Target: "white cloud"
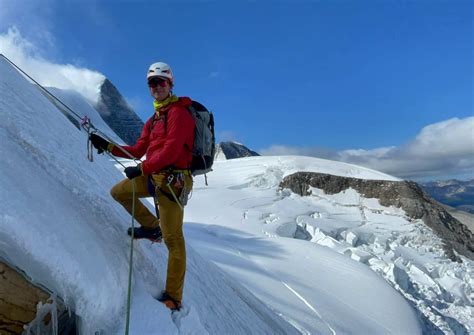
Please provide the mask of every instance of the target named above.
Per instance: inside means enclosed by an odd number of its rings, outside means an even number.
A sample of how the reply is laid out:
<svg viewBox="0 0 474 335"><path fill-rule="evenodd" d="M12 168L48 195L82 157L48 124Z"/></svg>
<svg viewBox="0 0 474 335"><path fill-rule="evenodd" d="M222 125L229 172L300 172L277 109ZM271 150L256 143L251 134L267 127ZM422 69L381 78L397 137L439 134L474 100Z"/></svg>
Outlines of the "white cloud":
<svg viewBox="0 0 474 335"><path fill-rule="evenodd" d="M437 157L441 156L450 157L456 157L470 155L474 155L474 117L469 117L464 119L455 118L427 126L423 128L419 135L411 142L407 146L406 151L410 154L425 157Z"/></svg>
<svg viewBox="0 0 474 335"><path fill-rule="evenodd" d="M414 139L398 147L383 147L370 150L358 149L350 149L337 152L318 148L304 148L280 146L274 146L260 151L264 155L274 154L281 155L285 154L314 156L342 161L367 167L403 178L419 178L469 174L474 177L474 117L468 117L463 119L455 118L424 127Z"/></svg>
<svg viewBox="0 0 474 335"><path fill-rule="evenodd" d="M71 89L80 93L86 98L92 102L96 102L98 97L100 86L106 77L101 73L69 64L58 64L52 63L46 60L41 56L41 52L36 45L32 43L22 36L17 28L11 26L6 33L0 35L0 52L25 71L43 86L50 86L65 89Z"/></svg>
<svg viewBox="0 0 474 335"><path fill-rule="evenodd" d="M296 155L317 157L321 158L334 159L336 152L332 150L324 148L314 147L294 147L282 145L274 145L270 147L260 150L259 149L259 153L263 155Z"/></svg>

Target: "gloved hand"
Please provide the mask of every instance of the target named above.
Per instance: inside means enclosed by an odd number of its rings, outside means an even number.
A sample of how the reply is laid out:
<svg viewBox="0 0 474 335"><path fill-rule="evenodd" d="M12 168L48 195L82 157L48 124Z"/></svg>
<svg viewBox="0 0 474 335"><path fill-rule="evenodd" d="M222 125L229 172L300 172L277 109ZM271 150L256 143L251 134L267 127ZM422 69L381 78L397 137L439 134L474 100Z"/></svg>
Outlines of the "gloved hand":
<svg viewBox="0 0 474 335"><path fill-rule="evenodd" d="M127 167L124 171L128 179L132 179L138 177L142 175L141 164L136 165L138 166L131 167Z"/></svg>
<svg viewBox="0 0 474 335"><path fill-rule="evenodd" d="M89 136L89 139L94 147L97 149L99 154L103 152L103 151L107 151L108 145L111 143L100 136L94 133Z"/></svg>

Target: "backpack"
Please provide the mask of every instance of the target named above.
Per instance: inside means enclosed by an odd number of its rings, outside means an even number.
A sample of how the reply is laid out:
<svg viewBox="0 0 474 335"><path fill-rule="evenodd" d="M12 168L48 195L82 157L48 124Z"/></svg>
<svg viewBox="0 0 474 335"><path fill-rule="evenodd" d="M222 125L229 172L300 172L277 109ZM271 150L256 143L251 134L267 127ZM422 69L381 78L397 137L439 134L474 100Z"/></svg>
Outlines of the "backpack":
<svg viewBox="0 0 474 335"><path fill-rule="evenodd" d="M195 119L195 131L194 140L193 157L190 169L194 176L204 174L211 171L214 159L215 151L215 140L214 121L213 114L206 109L203 105L196 101L192 101L192 105L188 107L188 110Z"/></svg>
<svg viewBox="0 0 474 335"><path fill-rule="evenodd" d="M195 127L194 142L193 155L190 169L193 176L204 174L211 171L214 159L215 151L215 142L214 121L213 114L206 109L202 104L196 101L192 101L192 105L188 107L188 110L195 120ZM150 126L150 132L156 119L154 114L152 123ZM165 133L167 126L167 118L165 113L164 123L165 121Z"/></svg>

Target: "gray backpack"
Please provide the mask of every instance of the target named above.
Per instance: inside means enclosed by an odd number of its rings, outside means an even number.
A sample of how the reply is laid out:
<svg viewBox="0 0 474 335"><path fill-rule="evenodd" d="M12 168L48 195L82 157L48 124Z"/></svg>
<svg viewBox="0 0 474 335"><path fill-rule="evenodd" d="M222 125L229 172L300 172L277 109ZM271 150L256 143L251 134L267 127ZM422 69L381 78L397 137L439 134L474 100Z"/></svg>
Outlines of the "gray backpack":
<svg viewBox="0 0 474 335"><path fill-rule="evenodd" d="M207 110L208 109L198 102L192 100L192 105L188 107L188 110L195 120L195 125L194 144L192 162L190 168L193 176L204 174L211 171L214 159L215 151L215 142L214 121L213 114ZM152 122L150 125L150 133L157 119L155 114L152 117ZM165 133L167 130L167 114L164 115Z"/></svg>
<svg viewBox="0 0 474 335"><path fill-rule="evenodd" d="M196 124L194 140L193 158L190 169L191 169L193 175L200 175L212 171L212 167L215 153L215 140L214 121L213 114L206 109L203 105L196 101L193 101L191 106L187 107L189 111L194 118Z"/></svg>

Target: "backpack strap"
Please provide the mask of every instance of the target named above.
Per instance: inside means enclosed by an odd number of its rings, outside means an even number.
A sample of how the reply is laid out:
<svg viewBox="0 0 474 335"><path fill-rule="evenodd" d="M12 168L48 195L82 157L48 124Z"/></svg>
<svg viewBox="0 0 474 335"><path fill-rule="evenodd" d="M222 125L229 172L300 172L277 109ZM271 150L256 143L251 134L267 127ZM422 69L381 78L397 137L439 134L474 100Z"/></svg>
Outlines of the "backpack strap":
<svg viewBox="0 0 474 335"><path fill-rule="evenodd" d="M156 114L155 112L154 115L150 118L152 118L152 122L150 123L149 130L150 134L152 132L153 128L158 120L160 119ZM167 129L167 113L166 113L161 117L164 119L165 133L166 135Z"/></svg>
<svg viewBox="0 0 474 335"><path fill-rule="evenodd" d="M155 112L151 118L150 117L151 121L151 122L149 126L149 133L151 133L154 126L158 119L156 114Z"/></svg>

